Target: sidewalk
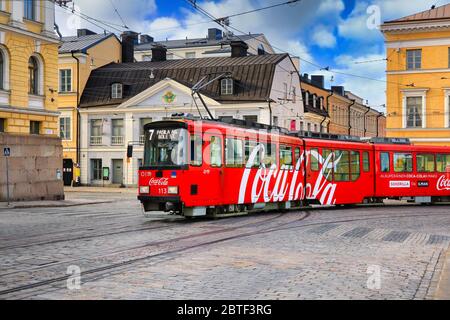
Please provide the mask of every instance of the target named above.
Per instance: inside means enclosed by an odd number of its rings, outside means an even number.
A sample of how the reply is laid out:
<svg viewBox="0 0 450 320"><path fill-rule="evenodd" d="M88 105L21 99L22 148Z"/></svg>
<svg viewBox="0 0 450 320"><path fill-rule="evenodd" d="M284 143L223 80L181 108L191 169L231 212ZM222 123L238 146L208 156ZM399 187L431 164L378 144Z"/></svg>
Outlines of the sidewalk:
<svg viewBox="0 0 450 320"><path fill-rule="evenodd" d="M92 186L81 186L79 187L64 187L64 192L66 193L70 192L91 193L95 192L96 193L116 193L137 194L137 188L130 188L108 187L104 187L98 186L100 187Z"/></svg>

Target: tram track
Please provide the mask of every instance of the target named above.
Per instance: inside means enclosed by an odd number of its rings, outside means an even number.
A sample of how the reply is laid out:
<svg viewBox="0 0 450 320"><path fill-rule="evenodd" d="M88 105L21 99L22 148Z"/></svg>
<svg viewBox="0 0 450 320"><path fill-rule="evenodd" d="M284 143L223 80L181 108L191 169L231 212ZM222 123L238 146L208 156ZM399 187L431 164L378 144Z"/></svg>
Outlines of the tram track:
<svg viewBox="0 0 450 320"><path fill-rule="evenodd" d="M110 271L122 267L148 260L182 252L185 251L234 239L247 236L255 233L254 231L222 237L205 241L200 241L197 243L189 244L191 240L195 240L210 236L218 235L225 232L232 232L244 228L248 228L263 225L271 221L274 222L286 214L280 214L273 217L259 221L233 227L229 227L216 230L208 231L186 236L178 237L162 241L158 241L131 248L125 249L127 251L152 247L157 247L166 244L172 244L173 246L169 245L167 249L155 254L146 255L119 262L90 269L82 272L83 275L92 275L106 271ZM10 294L48 285L67 280L70 275L65 275L59 277L51 278L3 290L0 290L0 296ZM297 222L306 219L311 213L304 213L300 219L296 219L278 224L279 227L293 222ZM64 264L73 263L74 261L64 261L57 264ZM185 245L178 245L184 241L188 243ZM100 257L91 257L88 259L97 259ZM113 254L121 253L120 251ZM264 231L267 227L262 229ZM75 261L81 261L79 259Z"/></svg>
<svg viewBox="0 0 450 320"><path fill-rule="evenodd" d="M416 214L412 213L396 214L370 215L358 216L354 214L338 219L330 219L324 214L324 220L319 216L320 221L297 225L309 217L324 208L315 208L311 210L296 211L288 213L301 213L302 217L281 222L277 221L282 217L289 214L281 213L259 221L253 221L235 226L229 226L222 228L159 241L155 241L109 253L103 256L90 257L82 260L88 260L115 255L135 250L155 248L162 249L166 249L157 253L141 256L118 262L108 264L87 270L82 272L83 275L101 276L103 272L110 271L148 260L155 259L193 249L241 238L267 233L334 223L348 223L361 221L387 219L438 216L449 216L445 213L427 214ZM69 276L66 275L58 277L54 277L32 283L22 285L0 291L0 296L6 295L49 285L67 280ZM80 258L68 261L64 261L57 263L60 265L80 261ZM255 218L254 214L249 216L239 217L246 221ZM239 233L235 232L245 228L250 228L250 230ZM228 234L222 237L214 237L218 235L231 232L235 234ZM199 220L205 222L201 227L207 226L210 221ZM207 237L206 241L198 241L203 239ZM251 230L251 228L257 228L256 230ZM48 268L45 265L42 269ZM264 228L258 228L260 225ZM0 276L9 275L5 274Z"/></svg>

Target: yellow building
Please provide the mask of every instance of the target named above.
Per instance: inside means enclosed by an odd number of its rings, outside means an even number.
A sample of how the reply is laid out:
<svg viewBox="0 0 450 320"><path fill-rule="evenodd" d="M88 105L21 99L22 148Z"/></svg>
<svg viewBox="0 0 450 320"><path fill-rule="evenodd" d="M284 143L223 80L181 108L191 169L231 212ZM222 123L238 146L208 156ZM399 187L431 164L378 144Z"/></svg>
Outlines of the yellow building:
<svg viewBox="0 0 450 320"><path fill-rule="evenodd" d="M57 61L59 40L54 31L54 2L47 0L20 0L10 1L0 0L0 132L26 134L57 135L58 111L57 113L58 94Z"/></svg>
<svg viewBox="0 0 450 320"><path fill-rule="evenodd" d="M98 34L86 29L79 29L76 36L62 38L63 43L59 49L58 67L59 81L58 93L59 91L58 109L60 113L59 124L59 131L63 146L63 156L65 177L64 181L66 185L70 185L72 180L76 179L77 173L72 174L74 166L80 162L79 155L79 134L80 136L79 124L78 103L92 70L96 68L101 67L112 62L121 62L121 44L118 38L113 34Z"/></svg>
<svg viewBox="0 0 450 320"><path fill-rule="evenodd" d="M439 7L433 7L429 10L395 20L386 22L380 27L385 37L387 52L387 137L409 137L414 144L450 145L450 4Z"/></svg>

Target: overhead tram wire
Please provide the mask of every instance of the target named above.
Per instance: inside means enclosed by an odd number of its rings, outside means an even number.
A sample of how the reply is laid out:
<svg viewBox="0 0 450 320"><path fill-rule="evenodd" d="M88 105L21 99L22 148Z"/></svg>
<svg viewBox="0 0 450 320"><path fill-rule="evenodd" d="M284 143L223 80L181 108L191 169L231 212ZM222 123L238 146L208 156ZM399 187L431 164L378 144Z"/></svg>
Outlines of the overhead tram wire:
<svg viewBox="0 0 450 320"><path fill-rule="evenodd" d="M123 24L123 26L125 29L129 29L129 28L125 22L123 18L119 12L117 8L114 4L113 0L109 0L115 12Z"/></svg>
<svg viewBox="0 0 450 320"><path fill-rule="evenodd" d="M303 61L320 69L331 73L335 73L348 76L366 79L368 80L386 83L390 83L389 81L373 78L365 76L352 74L333 70L329 67L324 67L300 57L298 58ZM278 50L286 53L292 56L296 56L281 48L275 46L275 45L271 44L263 39L260 39L253 35L242 31L232 26L228 26L226 27L234 30L238 32L255 40L264 44L269 45ZM209 18L214 22L218 23L222 27L224 26L220 23L220 19L218 19L202 8L197 5L193 0L184 0L191 4L193 8ZM411 84L396 83L394 84L406 86L411 86ZM242 38L239 37L239 35L233 35L236 37L242 41ZM251 46L249 46L255 50L257 49Z"/></svg>

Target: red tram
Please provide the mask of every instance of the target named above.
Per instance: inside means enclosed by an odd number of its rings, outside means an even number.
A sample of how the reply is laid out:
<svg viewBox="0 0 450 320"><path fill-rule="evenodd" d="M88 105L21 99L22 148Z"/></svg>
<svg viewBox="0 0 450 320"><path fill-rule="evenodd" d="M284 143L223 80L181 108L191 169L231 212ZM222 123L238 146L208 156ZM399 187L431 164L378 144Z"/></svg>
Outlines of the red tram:
<svg viewBox="0 0 450 320"><path fill-rule="evenodd" d="M316 134L316 138L303 136L299 133L289 132L259 124L251 124L238 120L228 123L216 121L188 119L180 117L145 125L145 142L143 167L139 168L139 195L144 211L169 211L188 217L209 215L214 216L241 214L260 210L299 208L313 204L330 205L344 205L382 202L385 198L402 199L421 203L450 202L450 147L411 146L407 139L390 139L376 138L366 141L353 137Z"/></svg>

